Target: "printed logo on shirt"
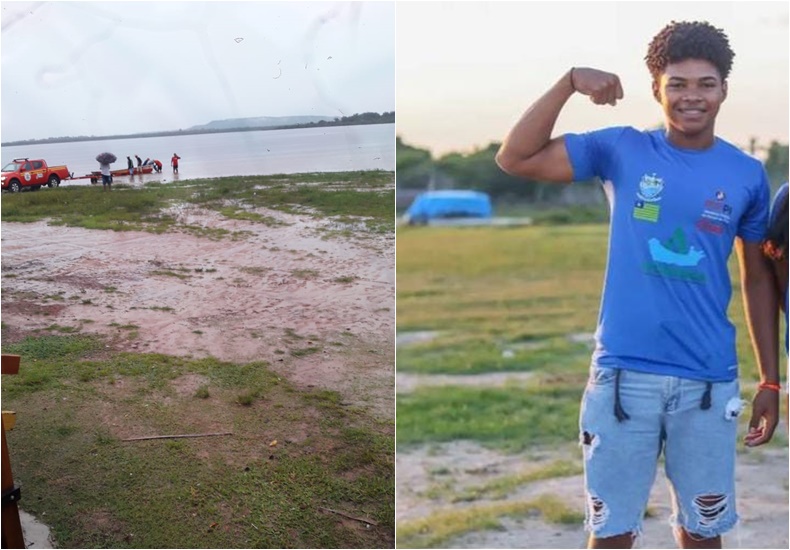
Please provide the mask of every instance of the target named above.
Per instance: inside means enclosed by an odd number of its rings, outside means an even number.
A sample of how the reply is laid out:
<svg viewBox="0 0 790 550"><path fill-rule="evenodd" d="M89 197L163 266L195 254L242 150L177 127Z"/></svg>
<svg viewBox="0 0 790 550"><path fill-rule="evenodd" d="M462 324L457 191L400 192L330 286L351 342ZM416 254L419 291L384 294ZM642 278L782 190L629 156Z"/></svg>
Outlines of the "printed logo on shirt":
<svg viewBox="0 0 790 550"><path fill-rule="evenodd" d="M696 227L701 231L719 235L723 234L726 228L731 223L732 206L725 202L726 196L724 192L720 190L715 193L715 199L709 199L705 200L703 211L700 218L696 223Z"/></svg>
<svg viewBox="0 0 790 550"><path fill-rule="evenodd" d="M633 211L633 217L640 220L653 222L657 222L660 214L660 205L653 203L649 203L642 200L636 200Z"/></svg>
<svg viewBox="0 0 790 550"><path fill-rule="evenodd" d="M721 224L705 218L703 217L698 220L695 225L700 231L717 235L720 235L724 233L725 227Z"/></svg>
<svg viewBox="0 0 790 550"><path fill-rule="evenodd" d="M632 214L635 219L643 221L654 222L658 222L660 211L660 205L656 203L661 200L661 196L664 186L663 180L654 173L652 174L645 174L640 181L637 194L638 200L635 201Z"/></svg>
<svg viewBox="0 0 790 550"><path fill-rule="evenodd" d="M646 202L656 202L661 200L661 194L664 188L664 180L654 173L649 175L645 174L640 181L639 190L637 193L638 198Z"/></svg>
<svg viewBox="0 0 790 550"><path fill-rule="evenodd" d="M703 272L696 268L705 257L704 251L700 250L689 244L685 233L681 228L677 228L671 237L662 241L655 237L648 240L648 247L652 261L648 261L642 267L647 274L699 283L705 283L705 276Z"/></svg>

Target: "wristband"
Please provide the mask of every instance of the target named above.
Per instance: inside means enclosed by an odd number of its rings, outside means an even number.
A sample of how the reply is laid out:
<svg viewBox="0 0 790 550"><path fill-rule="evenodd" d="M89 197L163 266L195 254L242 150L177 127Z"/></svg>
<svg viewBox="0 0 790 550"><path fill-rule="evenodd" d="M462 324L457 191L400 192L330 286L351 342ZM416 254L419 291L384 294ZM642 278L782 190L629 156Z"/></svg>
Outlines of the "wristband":
<svg viewBox="0 0 790 550"><path fill-rule="evenodd" d="M763 390L765 389L779 392L780 390L781 392L781 385L777 383L771 383L765 382L759 384L758 387L759 390Z"/></svg>

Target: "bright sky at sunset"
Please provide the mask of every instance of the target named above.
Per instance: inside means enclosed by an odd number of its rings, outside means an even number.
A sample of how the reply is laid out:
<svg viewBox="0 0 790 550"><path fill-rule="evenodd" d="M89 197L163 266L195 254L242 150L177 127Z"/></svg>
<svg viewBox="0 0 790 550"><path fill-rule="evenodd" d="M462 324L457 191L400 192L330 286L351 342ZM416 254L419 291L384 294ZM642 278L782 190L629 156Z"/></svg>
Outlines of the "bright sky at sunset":
<svg viewBox="0 0 790 550"><path fill-rule="evenodd" d="M469 151L501 139L526 108L572 66L590 66L619 74L626 98L615 107L598 107L582 96L572 97L554 129L558 133L625 124L641 128L654 126L662 121L660 109L650 93L650 79L643 59L650 39L671 20L706 20L725 31L736 54L729 82L729 97L720 111L716 131L723 139L745 146L753 135L764 146L772 140L788 142L788 23L790 8L787 2L666 2L531 1L525 2L400 2L397 7L397 131L407 144L431 149L436 157L449 151Z"/></svg>

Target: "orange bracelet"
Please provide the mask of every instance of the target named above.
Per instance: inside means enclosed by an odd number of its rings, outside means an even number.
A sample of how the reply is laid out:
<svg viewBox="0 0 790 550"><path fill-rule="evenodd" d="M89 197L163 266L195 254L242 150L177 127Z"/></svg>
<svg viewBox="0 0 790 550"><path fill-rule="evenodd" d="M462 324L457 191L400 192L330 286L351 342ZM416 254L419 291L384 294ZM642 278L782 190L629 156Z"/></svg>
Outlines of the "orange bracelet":
<svg viewBox="0 0 790 550"><path fill-rule="evenodd" d="M759 391L760 390L766 389L776 391L778 392L781 391L781 385L777 383L773 383L765 382L759 384L758 387Z"/></svg>

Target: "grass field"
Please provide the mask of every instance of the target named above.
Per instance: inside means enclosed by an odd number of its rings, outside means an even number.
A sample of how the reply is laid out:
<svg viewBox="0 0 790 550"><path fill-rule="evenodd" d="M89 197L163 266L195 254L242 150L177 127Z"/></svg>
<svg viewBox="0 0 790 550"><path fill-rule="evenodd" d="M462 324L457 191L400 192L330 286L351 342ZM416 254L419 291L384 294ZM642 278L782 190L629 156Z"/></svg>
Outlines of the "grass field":
<svg viewBox="0 0 790 550"><path fill-rule="evenodd" d="M434 337L397 348L397 372L418 375L470 375L497 372L530 372L533 376L522 384L494 387L447 382L443 385L418 387L415 391L399 393L397 400L397 449L405 452L420 446L466 440L506 453L555 448L568 450L578 441L578 410L587 376L605 266L608 228L606 224L495 228L399 228L397 238L397 329L399 339L423 331ZM730 314L737 327L743 398L750 400L758 377L743 314L735 255L730 266L734 288ZM398 547L440 546L454 535L473 529L470 522L449 512L458 529L443 535L417 522L398 522ZM778 432L770 446L788 445L786 438ZM748 406L741 418L743 434L750 413ZM505 506L499 516L516 513Z"/></svg>
<svg viewBox="0 0 790 550"><path fill-rule="evenodd" d="M312 213L317 216L333 217L339 221L361 220L366 230L377 233L392 231L394 227L394 206L393 173L381 171L233 177L184 181L177 184L148 183L142 188L119 184L106 194L97 186L73 186L16 194L4 194L1 207L3 221L30 222L48 218L52 224L75 226L93 229L164 231L172 230L200 232L201 228L178 225L173 215L167 213L166 208L179 204L197 205L220 212L223 216L267 224L279 224L278 220L249 211L256 207L265 207L291 213ZM212 236L228 236L219 232Z"/></svg>
<svg viewBox="0 0 790 550"><path fill-rule="evenodd" d="M49 525L60 547L113 548L371 547L390 546L394 519L394 431L392 421L373 421L364 412L344 405L338 394L328 391L298 391L268 369L267 363L229 364L210 359L192 360L161 355L107 352L103 339L78 335L42 335L4 346L2 351L23 356L21 374L3 378L3 408L20 411L16 427L8 436L16 480L24 487L22 507ZM231 436L143 441L122 441L134 435L217 433L231 431ZM346 522L326 509L341 511L372 523ZM185 381L196 381L195 388L185 388Z"/></svg>
<svg viewBox="0 0 790 550"><path fill-rule="evenodd" d="M264 362L234 363L147 353L132 353L115 350L116 338L88 334L81 329L91 319L82 319L72 327L58 324L34 330L2 324L2 351L23 357L19 375L2 377L2 408L19 412L15 428L8 436L15 479L23 492L21 507L49 526L59 548L384 548L394 546L394 418L382 419L345 401L339 393L315 387L298 388ZM269 225L288 223L287 218L263 215L258 207L322 218L335 224L321 236L364 238L394 231L394 175L390 171L226 178L132 187L117 185L110 193L94 186L64 187L2 196L2 221L31 222L47 219L50 224L119 231L184 232L211 239L244 238L242 234L185 224L169 212L186 204L214 210L219 216ZM31 307L80 299L81 295L67 296L54 279L46 296L30 292L22 297ZM219 433L232 432L231 436L123 441L136 436ZM180 266L154 271L154 275L187 278L199 271ZM285 358L312 355L321 348L304 345L280 352ZM133 339L138 326L116 323L109 326ZM285 327L284 348L304 337ZM318 273L303 269L292 274L308 280ZM4 291L17 276L3 273ZM268 266L245 267L253 274L265 272ZM179 320L174 308L157 308L172 314L174 323ZM354 276L339 277L338 284L352 283ZM107 285L102 291L115 294L119 289ZM288 243L282 243L283 254L289 254Z"/></svg>

